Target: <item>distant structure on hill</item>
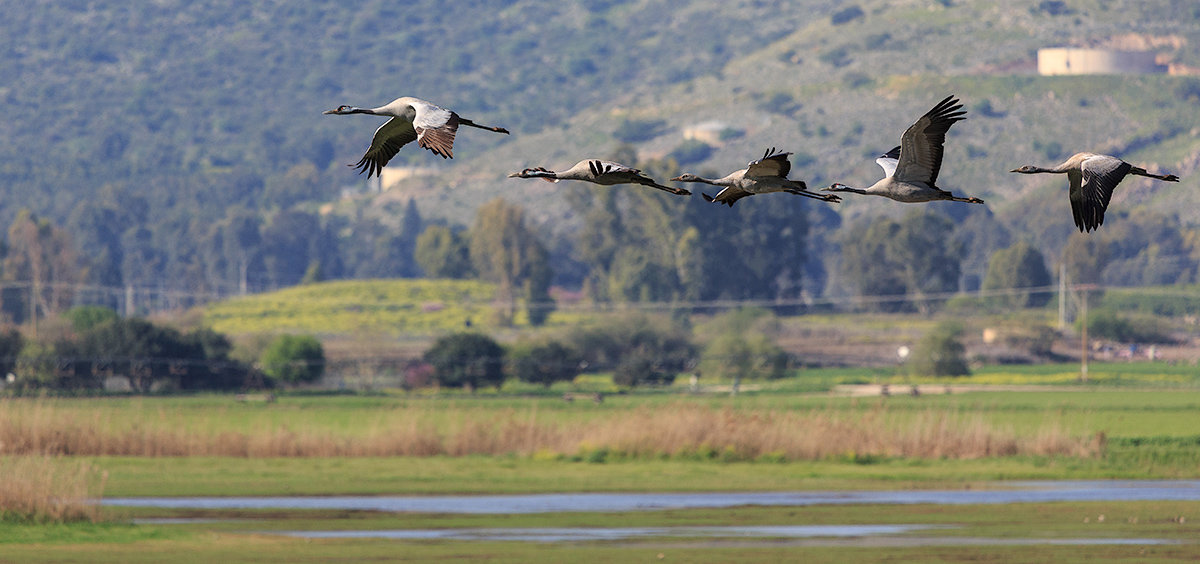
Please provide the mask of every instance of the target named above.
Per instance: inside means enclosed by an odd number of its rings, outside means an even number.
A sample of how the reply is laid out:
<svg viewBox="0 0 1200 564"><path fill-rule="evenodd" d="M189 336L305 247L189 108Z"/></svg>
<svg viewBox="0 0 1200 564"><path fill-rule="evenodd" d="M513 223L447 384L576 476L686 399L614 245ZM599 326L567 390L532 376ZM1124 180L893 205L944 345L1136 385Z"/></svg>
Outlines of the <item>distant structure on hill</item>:
<svg viewBox="0 0 1200 564"><path fill-rule="evenodd" d="M407 179L418 177L436 175L439 169L428 167L399 166L383 167L379 174L379 184L378 189L380 192L389 190L397 184Z"/></svg>
<svg viewBox="0 0 1200 564"><path fill-rule="evenodd" d="M1098 48L1047 48L1038 50L1038 74L1043 75L1125 74L1143 74L1166 73L1170 67L1158 63L1158 55L1152 51L1128 51Z"/></svg>
<svg viewBox="0 0 1200 564"><path fill-rule="evenodd" d="M682 132L684 139L701 141L710 145L719 146L728 139L741 136L744 132L734 129L722 121L712 120L685 127Z"/></svg>

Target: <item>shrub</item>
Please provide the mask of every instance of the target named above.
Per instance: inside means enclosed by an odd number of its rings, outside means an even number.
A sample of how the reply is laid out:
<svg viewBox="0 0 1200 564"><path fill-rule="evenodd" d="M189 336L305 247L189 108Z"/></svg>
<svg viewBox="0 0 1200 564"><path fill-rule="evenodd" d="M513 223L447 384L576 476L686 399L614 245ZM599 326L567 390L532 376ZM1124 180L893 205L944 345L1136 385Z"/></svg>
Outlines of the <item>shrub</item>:
<svg viewBox="0 0 1200 564"><path fill-rule="evenodd" d="M558 381L571 381L579 374L582 358L577 352L559 342L551 342L512 352L510 364L512 375L524 382L541 384L547 387Z"/></svg>
<svg viewBox="0 0 1200 564"><path fill-rule="evenodd" d="M861 18L865 15L864 11L857 5L853 5L838 11L831 15L831 23L836 26Z"/></svg>
<svg viewBox="0 0 1200 564"><path fill-rule="evenodd" d="M265 374L276 381L292 385L316 381L322 376L325 366L325 359L322 345L319 340L310 335L279 335L264 351L259 361Z"/></svg>
<svg viewBox="0 0 1200 564"><path fill-rule="evenodd" d="M668 158L674 159L679 165L684 165L703 161L709 157L713 151L713 147L702 141L694 139L690 139L684 141L669 153Z"/></svg>
<svg viewBox="0 0 1200 564"><path fill-rule="evenodd" d="M784 376L788 363L789 357L776 342L779 326L778 320L770 311L760 308L746 308L729 312L713 318L704 328L711 335L703 352L702 367L704 373L739 382L743 379L763 378L774 379Z"/></svg>
<svg viewBox="0 0 1200 564"><path fill-rule="evenodd" d="M11 327L4 330L0 331L0 378L4 377L8 374L13 372L18 357L24 345L24 337L15 327Z"/></svg>
<svg viewBox="0 0 1200 564"><path fill-rule="evenodd" d="M490 337L477 333L455 333L439 338L423 355L424 360L434 367L434 379L441 385L450 387L459 386L472 390L485 385L501 386L504 379L503 367L504 349Z"/></svg>
<svg viewBox="0 0 1200 564"><path fill-rule="evenodd" d="M959 340L964 330L962 326L954 322L943 322L936 326L923 337L917 344L908 365L910 374L917 376L960 376L970 374L965 355L965 347Z"/></svg>
<svg viewBox="0 0 1200 564"><path fill-rule="evenodd" d="M1167 330L1160 326L1159 322L1152 317L1136 318L1129 318L1119 315L1113 310L1105 308L1096 310L1089 314L1087 322L1090 337L1125 343L1169 343L1174 342Z"/></svg>
<svg viewBox="0 0 1200 564"><path fill-rule="evenodd" d="M671 382L676 374L689 368L695 361L696 350L690 339L690 332L666 318L654 318L642 315L633 315L610 319L597 326L574 330L568 337L568 343L579 352L591 371L614 370L614 383L620 386L632 386L642 383L656 383Z"/></svg>
<svg viewBox="0 0 1200 564"><path fill-rule="evenodd" d="M70 309L63 313L63 317L69 321L73 329L77 332L84 332L104 323L111 322L117 320L119 316L116 311L108 307L102 306L78 306Z"/></svg>
<svg viewBox="0 0 1200 564"><path fill-rule="evenodd" d="M613 133L614 138L620 142L625 143L634 143L647 141L661 134L667 122L661 120L649 120L623 119L617 126Z"/></svg>

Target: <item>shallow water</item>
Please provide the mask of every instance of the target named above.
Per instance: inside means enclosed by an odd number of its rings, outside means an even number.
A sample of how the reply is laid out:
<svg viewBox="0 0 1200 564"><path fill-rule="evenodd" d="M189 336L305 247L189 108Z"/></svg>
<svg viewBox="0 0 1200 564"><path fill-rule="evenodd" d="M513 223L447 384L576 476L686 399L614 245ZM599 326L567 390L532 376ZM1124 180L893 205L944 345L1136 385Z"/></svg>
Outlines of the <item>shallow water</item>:
<svg viewBox="0 0 1200 564"><path fill-rule="evenodd" d="M1083 501L1200 501L1200 481L1061 481L998 483L994 487L1005 489L969 490L840 491L688 493L586 493L507 495L274 497L109 498L101 501L103 505L196 509L325 509L468 514L516 514L558 512L607 512L745 506L800 506L824 504L991 504Z"/></svg>
<svg viewBox="0 0 1200 564"><path fill-rule="evenodd" d="M828 525L824 526L757 526L735 527L649 527L627 528L493 528L418 530L305 531L285 531L278 534L306 538L354 538L476 540L486 541L497 540L539 542L606 541L654 537L719 538L801 538L824 537L853 537L896 534L941 527L932 525Z"/></svg>

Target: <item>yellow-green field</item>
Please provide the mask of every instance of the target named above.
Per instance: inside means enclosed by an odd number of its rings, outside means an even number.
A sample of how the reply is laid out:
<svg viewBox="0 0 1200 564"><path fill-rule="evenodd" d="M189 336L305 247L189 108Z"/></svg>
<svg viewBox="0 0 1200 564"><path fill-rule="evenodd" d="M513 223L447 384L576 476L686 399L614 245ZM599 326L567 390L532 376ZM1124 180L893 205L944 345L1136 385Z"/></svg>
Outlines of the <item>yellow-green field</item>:
<svg viewBox="0 0 1200 564"><path fill-rule="evenodd" d="M475 280L412 279L408 280L349 280L297 286L273 292L251 295L215 303L205 309L205 322L216 331L233 335L253 333L372 334L397 335L426 334L462 328L468 324L485 328L492 326L494 318L493 298L496 290L492 284Z"/></svg>

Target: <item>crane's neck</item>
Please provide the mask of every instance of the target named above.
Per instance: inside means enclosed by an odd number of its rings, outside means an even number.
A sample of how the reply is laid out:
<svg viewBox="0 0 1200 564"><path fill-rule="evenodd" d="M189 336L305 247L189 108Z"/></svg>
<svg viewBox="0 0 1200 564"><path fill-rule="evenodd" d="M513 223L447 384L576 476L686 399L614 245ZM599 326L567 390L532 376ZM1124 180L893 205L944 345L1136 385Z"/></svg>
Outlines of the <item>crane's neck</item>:
<svg viewBox="0 0 1200 564"><path fill-rule="evenodd" d="M824 191L837 192L850 192L860 194L868 194L869 192L864 189L852 187L841 183L834 183L828 188L824 189Z"/></svg>

